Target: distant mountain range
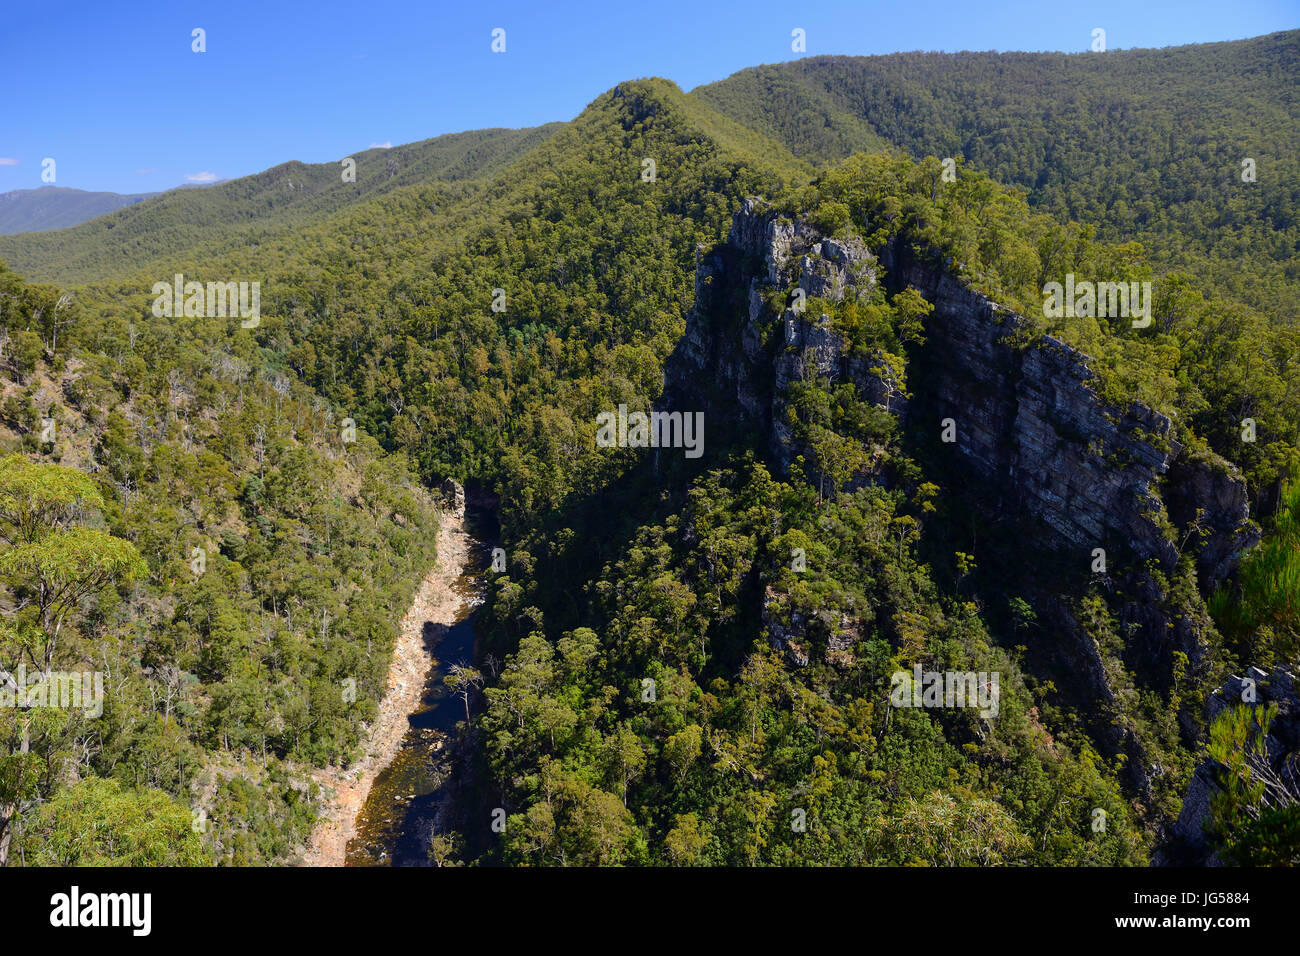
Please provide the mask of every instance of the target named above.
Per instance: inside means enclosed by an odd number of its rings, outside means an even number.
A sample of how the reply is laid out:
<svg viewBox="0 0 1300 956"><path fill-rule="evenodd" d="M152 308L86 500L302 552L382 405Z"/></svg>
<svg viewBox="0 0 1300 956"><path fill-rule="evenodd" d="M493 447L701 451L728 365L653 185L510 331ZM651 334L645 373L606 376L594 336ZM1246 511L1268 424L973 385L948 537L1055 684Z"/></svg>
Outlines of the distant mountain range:
<svg viewBox="0 0 1300 956"><path fill-rule="evenodd" d="M907 53L876 57L821 56L747 69L714 84L663 94L696 124L689 136L757 158L811 170L857 152L893 149L915 156L950 157L1024 192L1031 206L1058 219L1091 223L1106 241L1139 241L1169 266L1203 275L1223 291L1272 314L1293 312L1295 299L1280 290L1292 281L1300 238L1299 115L1295 109L1294 66L1300 53L1300 30L1240 41L1093 55L1053 53ZM515 179L538 180L538 149L578 121L521 129L483 129L353 153L355 179L345 178L341 158L322 163L285 162L260 173L201 189L173 189L142 202L136 196L61 219L12 221L7 202L0 202L0 261L34 280L72 285L107 279L137 269L165 272L179 257L206 262L281 241L291 244L310 225L341 229L353 211L361 218L347 226L365 230L375 215L390 229L483 188L499 191ZM75 201L101 195L38 189L23 195ZM1246 160L1259 166L1258 183L1241 180ZM70 230L37 234L93 218ZM439 198L421 194L436 184ZM21 227L34 234L7 237Z"/></svg>
<svg viewBox="0 0 1300 956"><path fill-rule="evenodd" d="M110 192L98 192L48 185L33 189L15 190L0 194L0 234L46 231L67 228L156 196L161 193L121 194ZM183 184L178 188L206 187L218 183Z"/></svg>

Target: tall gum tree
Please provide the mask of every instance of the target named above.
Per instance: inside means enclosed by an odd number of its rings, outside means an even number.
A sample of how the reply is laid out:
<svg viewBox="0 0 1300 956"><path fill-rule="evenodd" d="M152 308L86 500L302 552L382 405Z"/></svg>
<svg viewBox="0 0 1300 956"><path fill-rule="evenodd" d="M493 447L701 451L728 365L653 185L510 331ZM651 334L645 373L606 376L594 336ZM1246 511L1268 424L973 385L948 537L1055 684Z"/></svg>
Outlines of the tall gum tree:
<svg viewBox="0 0 1300 956"><path fill-rule="evenodd" d="M14 819L25 803L35 798L57 759L68 714L25 709L27 686L19 687L13 672L21 662L48 676L55 659L60 635L79 612L83 602L112 587L124 585L145 576L148 568L132 543L81 524L92 511L103 507L103 499L93 481L83 473L58 465L33 463L17 455L0 459L0 598L5 605L0 623L0 679L6 682L19 706L0 709L0 866L7 866Z"/></svg>

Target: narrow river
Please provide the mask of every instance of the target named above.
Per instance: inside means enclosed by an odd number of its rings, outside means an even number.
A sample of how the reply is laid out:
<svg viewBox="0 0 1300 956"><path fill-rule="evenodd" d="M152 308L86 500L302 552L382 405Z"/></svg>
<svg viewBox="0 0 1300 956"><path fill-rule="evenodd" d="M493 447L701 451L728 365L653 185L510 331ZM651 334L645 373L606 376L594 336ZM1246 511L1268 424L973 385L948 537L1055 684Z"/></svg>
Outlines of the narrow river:
<svg viewBox="0 0 1300 956"><path fill-rule="evenodd" d="M470 504L466 510L466 527L472 542L469 558L453 589L464 599L453 623L449 626L425 622L424 640L434 662L427 673L420 705L409 717L409 727L396 758L379 773L356 819L357 835L347 845L345 866L426 866L433 825L442 799L441 789L452 769L448 751L457 723L465 719L464 702L442 683L452 664L474 665L476 608L482 603L491 550L490 542L496 539L495 515L488 509Z"/></svg>

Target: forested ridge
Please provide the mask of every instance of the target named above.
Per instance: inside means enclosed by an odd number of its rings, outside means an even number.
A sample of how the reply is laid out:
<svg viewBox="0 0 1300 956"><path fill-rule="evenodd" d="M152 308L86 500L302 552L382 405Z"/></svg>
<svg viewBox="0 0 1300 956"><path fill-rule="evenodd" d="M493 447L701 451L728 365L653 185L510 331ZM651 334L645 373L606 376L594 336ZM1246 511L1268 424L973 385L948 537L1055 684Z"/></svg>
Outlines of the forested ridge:
<svg viewBox="0 0 1300 956"><path fill-rule="evenodd" d="M1101 54L1019 53L903 53L877 57L815 57L747 70L691 94L784 143L799 156L840 158L887 142L915 156L959 157L1002 183L1022 188L1035 209L1094 227L1102 239L1140 242L1170 268L1188 270L1238 300L1293 323L1300 268L1300 155L1300 113L1294 76L1300 65L1300 33L1293 31L1241 41ZM1241 177L1245 159L1252 159L1255 179L1246 189Z"/></svg>
<svg viewBox="0 0 1300 956"><path fill-rule="evenodd" d="M35 230L65 228L143 200L152 194L126 195L108 192L93 192L49 186L33 190L17 190L0 194L0 234L20 233Z"/></svg>
<svg viewBox="0 0 1300 956"><path fill-rule="evenodd" d="M69 229L46 234L28 234L3 247L0 256L19 272L53 281L73 280L79 283L121 275L131 267L167 268L181 250L192 250L204 262L231 248L256 249L273 237L291 233L295 225L411 184L432 181L458 184L501 166L553 133L559 123L532 129L468 131L386 149L377 147L355 153L352 182L343 181L343 162L311 164L290 161L258 174L205 188L174 190L155 197L144 210L128 208Z"/></svg>
<svg viewBox="0 0 1300 956"><path fill-rule="evenodd" d="M524 131L484 131L358 154L357 183L341 182L337 164L289 165L222 186L162 196L67 231L0 239L0 257L32 279L0 271L2 620L0 667L40 660L109 674L104 716L0 710L0 821L10 863L288 863L299 853L314 814L309 768L348 760L382 690L396 623L433 557L436 512L423 488L451 476L495 497L507 559L479 616L482 690L462 731L462 761L435 862L530 864L1145 864L1161 846L1210 732L1201 704L1228 674L1295 661L1300 649L1294 483L1300 416L1294 74L1297 32L1237 43L1089 56L974 54L812 59L749 71L687 95L660 78L619 83L571 122ZM1113 593L1048 565L1022 594L986 559L1006 543L969 540L953 477L920 437L844 381L790 382L790 429L807 452L784 474L753 433L710 417L703 459L598 446L596 415L620 405L648 410L664 397L666 365L681 343L702 257L725 245L737 209L750 196L828 238L937 257L955 278L1026 318L1025 349L1049 335L1089 356L1100 397L1119 409L1139 401L1170 416L1178 443L1237 464L1265 541L1217 593L1201 593L1191 545L1161 581L1161 600L1203 627L1204 660L1154 675L1132 661ZM889 291L884 266L869 296L816 302L854 355L875 357L905 382L931 306L914 290ZM1074 609L1096 640L1120 699L1082 706L1032 648L1053 641L1034 604L1045 595ZM1153 283L1152 328L1136 331L1125 318L1045 319L1041 286L1066 272ZM891 674L917 666L1001 674L999 715L890 707ZM238 318L155 319L152 286L179 272L189 281L259 280L261 322L243 329ZM64 541L103 571L71 605L57 642L35 597ZM1216 847L1236 860L1273 845L1271 829L1233 844L1230 823L1261 818L1252 791L1215 809ZM1144 789L1094 725L1126 731L1160 771ZM772 638L795 620L811 622L802 664ZM1258 159L1258 182L1240 181L1242 156ZM506 810L504 834L488 829L495 808ZM1223 726L1216 745L1245 750Z"/></svg>

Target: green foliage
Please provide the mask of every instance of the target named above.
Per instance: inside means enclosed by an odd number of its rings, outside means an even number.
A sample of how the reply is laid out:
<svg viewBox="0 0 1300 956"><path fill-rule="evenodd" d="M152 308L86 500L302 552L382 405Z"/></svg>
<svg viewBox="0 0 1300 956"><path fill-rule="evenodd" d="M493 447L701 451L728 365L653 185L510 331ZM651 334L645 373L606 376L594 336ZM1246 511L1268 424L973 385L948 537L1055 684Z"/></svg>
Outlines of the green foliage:
<svg viewBox="0 0 1300 956"><path fill-rule="evenodd" d="M294 783L290 773L272 765L261 779L252 780L242 776L220 776L202 827L205 852L221 865L242 866L260 866L292 859L306 842L315 818L313 805L306 792Z"/></svg>
<svg viewBox="0 0 1300 956"><path fill-rule="evenodd" d="M821 56L749 69L694 91L691 95L788 146L795 154L822 163L891 145L917 157L951 157L1025 193L1030 206L1059 220L1095 224L1101 239L1138 242L1168 268L1197 274L1208 289L1295 325L1300 244L1300 160L1293 145L1300 137L1289 71L1300 46L1300 32L1293 30L1242 41L1104 53L904 53L871 57ZM1244 157L1257 160L1257 182L1242 181ZM933 189L948 189L935 170Z"/></svg>
<svg viewBox="0 0 1300 956"><path fill-rule="evenodd" d="M1087 354L1101 397L1119 409L1137 400L1173 416L1188 443L1204 442L1221 455L1241 465L1256 498L1288 470L1296 455L1295 435L1300 433L1300 393L1287 384L1295 374L1293 357L1300 352L1300 322L1284 321L1225 298L1207 279L1159 273L1141 244L1114 245L1095 241L1095 228L1072 222L1064 225L1031 209L1023 195L1000 187L981 175L963 170L954 183L940 184L940 164L933 157L917 163L895 154L856 155L827 170L815 184L791 192L776 205L789 216L834 199L853 209L855 228L877 247L891 239L923 256L939 256L970 284L1026 319L1018 338L1027 347L1048 333ZM1152 281L1152 327L1134 330L1129 318L1046 318L1041 285L1062 279L1068 273L1114 281ZM858 351L916 339L928 305L914 290L904 290L887 305L849 302L833 310L833 317ZM1242 420L1254 419L1258 437L1252 442L1242 441Z"/></svg>
<svg viewBox="0 0 1300 956"><path fill-rule="evenodd" d="M1238 706L1225 710L1212 724L1207 752L1216 765L1216 777L1220 788L1213 794L1206 831L1222 856L1231 863L1246 866L1300 865L1300 795L1289 789L1272 770L1266 740L1276 712L1275 704L1266 707Z"/></svg>
<svg viewBox="0 0 1300 956"><path fill-rule="evenodd" d="M375 148L354 154L356 182L343 184L339 161L316 164L287 162L259 174L199 189L173 189L67 230L0 238L0 256L23 272L60 282L88 282L119 276L125 269L157 268L183 250L202 250L196 257L216 256L240 245L272 241L293 234L301 224L415 184L434 180L451 183L471 180L501 168L554 133L560 123L524 129L489 129L450 134L389 149Z"/></svg>
<svg viewBox="0 0 1300 956"><path fill-rule="evenodd" d="M60 410L58 451L65 467L15 454L0 457L0 566L0 668L98 670L110 673L100 718L54 710L0 712L0 857L20 824L65 791L64 762L76 752L85 771L120 783L124 792L161 791L215 820L206 837L213 861L261 865L296 857L314 813L295 764L320 765L348 761L383 689L397 622L434 557L435 512L400 458L385 456L364 432L356 444L341 441L337 414L285 370L283 356L242 343L179 337L170 330L144 327L120 340L107 339L114 359L76 343L91 319L82 313L58 346L76 349L76 362L37 364L36 374L59 384L75 404ZM231 757L259 768L248 780L200 790L200 779ZM11 302L37 301L13 283ZM221 809L232 800L243 808L231 817Z"/></svg>
<svg viewBox="0 0 1300 956"><path fill-rule="evenodd" d="M1241 659L1271 664L1275 654L1284 661L1300 656L1300 482L1292 480L1282 484L1279 504L1270 533L1259 546L1243 558L1235 584L1221 589L1211 599L1209 606L1225 636L1235 642Z"/></svg>
<svg viewBox="0 0 1300 956"><path fill-rule="evenodd" d="M125 790L115 781L89 778L62 790L25 823L19 854L26 866L198 866L210 864L197 833L192 829L190 808L158 790Z"/></svg>
<svg viewBox="0 0 1300 956"><path fill-rule="evenodd" d="M537 630L523 638L486 694L478 724L491 778L511 812L502 860L510 863L643 862L670 864L1136 862L1142 858L1141 838L1119 792L1090 751L1051 745L1034 722L1014 664L991 644L971 604L949 605L913 555L914 536L899 532L899 497L870 487L818 504L816 491L799 481L776 482L760 464L737 462L735 469L705 473L693 483L680 509L638 530L619 555L589 582L588 626L549 640ZM888 704L891 671L915 659L935 668L960 667L1002 672L1001 717L990 725L967 712L893 710ZM808 666L793 668L771 646L778 629L808 654ZM530 582L521 602L539 601L541 617L562 616L545 588ZM1114 815L1107 834L1091 834L1090 813L1100 805ZM806 548L806 570L791 569L787 558L794 547ZM509 633L510 614L496 616L491 644ZM653 700L646 697L645 680L654 680ZM593 826L604 843L593 848ZM744 611L760 603L762 617ZM807 826L792 825L797 810Z"/></svg>
<svg viewBox="0 0 1300 956"><path fill-rule="evenodd" d="M979 798L957 798L941 792L933 792L920 800L909 798L898 814L884 822L879 835L883 860L908 865L999 865L1025 858L1030 850L1029 842L1010 815L993 801Z"/></svg>
<svg viewBox="0 0 1300 956"><path fill-rule="evenodd" d="M1257 110L1224 117L1239 62L1271 69L1296 35L1210 49L1211 66L1175 50L1174 90L1140 91L1156 54L817 59L752 71L688 96L663 79L620 83L571 123L527 131L487 131L358 156L358 184L340 189L337 167L293 164L208 190L166 195L64 233L0 239L0 252L38 276L89 282L63 312L57 292L0 270L6 444L31 454L0 460L0 513L14 546L0 560L10 607L29 599L20 576L67 580L78 553L105 583L69 609L63 663L103 659L118 681L94 734L74 714L0 723L4 809L53 823L56 802L110 809L127 794L154 793L209 814L202 851L216 863L257 864L289 860L311 826L305 768L348 760L383 688L396 622L430 561L437 520L417 483L452 475L497 491L511 573L496 577L482 613L481 664L452 678L465 701L471 790L509 812L502 841L476 848L469 827L434 846L433 859L536 864L1142 864L1191 758L1177 716L1194 676L1182 660L1172 690L1135 682L1117 619L1100 593L1069 594L1116 695L1099 717L1148 743L1166 770L1148 804L1125 797L1121 761L1104 761L1077 721L1005 648L1040 636L1030 597L989 590L967 547L940 541L947 475L927 473L900 450L896 417L841 380L794 381L780 398L805 458L782 480L753 458L753 434L713 444L700 470L594 446L595 414L621 405L648 410L663 394L665 361L682 338L699 249L722 242L744 197L767 195L785 215L937 260L1026 319L1021 346L1052 334L1092 356L1098 391L1117 408L1139 399L1176 415L1180 442L1206 444L1243 467L1257 500L1296 457L1300 393L1293 385L1300 340L1292 311L1296 230L1286 152L1295 124L1266 83ZM914 289L815 306L844 337L848 354L899 389L933 307ZM1289 579L1296 505L1290 491L1269 552L1243 567L1243 643L1287 649L1294 610L1273 593ZM1042 284L1066 273L1155 283L1154 326L1044 317ZM152 318L149 289L178 271L193 279L260 280L263 321L250 331L233 318ZM1001 674L1000 715L890 707L891 673L914 666ZM1227 148L1245 138L1264 143L1270 180L1224 197ZM1280 847L1292 824L1244 793L1226 812L1250 821L1252 846ZM39 449L29 433L56 390L68 399L55 448ZM1184 607L1200 607L1188 562L1157 580ZM49 769L76 751L94 776L72 786ZM938 160L877 151L886 146L965 159L952 183ZM18 646L42 629L29 607L3 637ZM958 563L951 588L921 555L927 547ZM1198 124L1205 89L1223 130L1206 141ZM1268 235L1268 252L1239 270L1235 259ZM1240 442L1241 418L1257 419L1259 442ZM48 453L86 473L44 471ZM1008 95L994 69L1027 77ZM361 441L342 441L342 418L354 419Z"/></svg>
<svg viewBox="0 0 1300 956"><path fill-rule="evenodd" d="M102 508L103 500L93 481L87 476L72 469L32 463L17 454L0 459L0 535L11 545L37 543L48 535L66 527L81 507Z"/></svg>

